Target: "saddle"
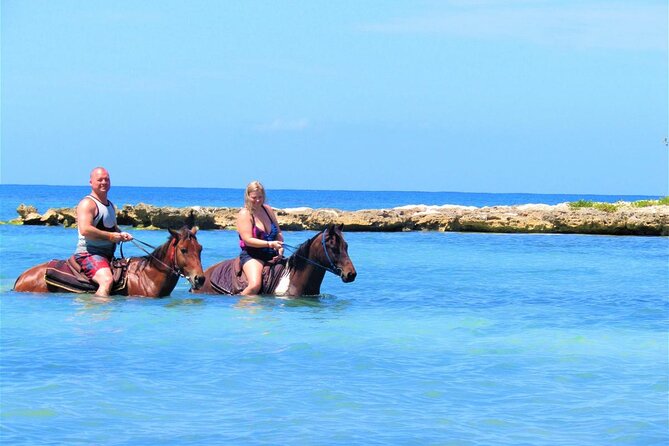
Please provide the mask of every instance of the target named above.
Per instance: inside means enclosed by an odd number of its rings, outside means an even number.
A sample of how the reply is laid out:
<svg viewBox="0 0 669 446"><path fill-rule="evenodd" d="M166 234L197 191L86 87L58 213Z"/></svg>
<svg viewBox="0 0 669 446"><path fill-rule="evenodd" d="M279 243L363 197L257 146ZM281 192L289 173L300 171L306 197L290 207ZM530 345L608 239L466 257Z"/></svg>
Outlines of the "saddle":
<svg viewBox="0 0 669 446"><path fill-rule="evenodd" d="M79 293L88 293L97 291L98 285L91 281L83 272L79 264L75 260L73 255L66 260L61 260L55 259L48 262L45 274L45 280L47 284L61 289L68 292ZM114 294L122 294L127 286L127 269L130 262L130 258L123 258L121 259L113 259L111 263L111 267L113 279L113 285L111 291Z"/></svg>
<svg viewBox="0 0 669 446"><path fill-rule="evenodd" d="M248 282L240 264L240 258L237 257L232 259L224 261L212 267L213 270L210 276L210 283L213 289L220 294L237 295L246 288ZM287 260L285 258L273 263L269 263L264 266L262 273L262 282L260 294L273 294L280 280L285 269Z"/></svg>

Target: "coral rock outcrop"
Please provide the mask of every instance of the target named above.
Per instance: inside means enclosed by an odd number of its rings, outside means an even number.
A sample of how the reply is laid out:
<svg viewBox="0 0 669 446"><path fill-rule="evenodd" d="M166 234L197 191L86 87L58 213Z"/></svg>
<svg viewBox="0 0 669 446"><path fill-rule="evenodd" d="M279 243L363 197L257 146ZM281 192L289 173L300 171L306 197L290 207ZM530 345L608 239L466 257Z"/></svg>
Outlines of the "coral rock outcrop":
<svg viewBox="0 0 669 446"><path fill-rule="evenodd" d="M614 210L602 210L594 208L573 208L565 203L555 205L532 204L513 206L474 207L449 205L439 206L418 205L397 207L390 209L370 209L351 211L306 208L276 209L278 221L284 230L319 230L332 223L345 225L347 231L391 232L402 231L444 231L512 233L570 233L624 235L669 235L669 206L664 205L636 207L628 203L617 203ZM135 205L126 205L117 211L118 224L141 228L156 228L181 227L192 213L195 225L203 229L235 229L238 208L220 207L158 207L141 203ZM41 216L34 206L21 204L16 210L20 217L12 223L28 225L55 225L72 226L76 224L75 211L68 208L50 209Z"/></svg>

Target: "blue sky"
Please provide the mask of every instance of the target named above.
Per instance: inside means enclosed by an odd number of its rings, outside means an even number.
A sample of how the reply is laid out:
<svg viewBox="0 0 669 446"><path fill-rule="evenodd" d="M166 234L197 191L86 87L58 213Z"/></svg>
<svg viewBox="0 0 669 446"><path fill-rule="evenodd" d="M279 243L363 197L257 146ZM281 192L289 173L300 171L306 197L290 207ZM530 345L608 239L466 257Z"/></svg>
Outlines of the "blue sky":
<svg viewBox="0 0 669 446"><path fill-rule="evenodd" d="M267 188L668 195L669 155L663 139L669 135L667 1L575 1L505 0L441 1L191 1L1 0L2 135L0 181L4 184L86 185L90 169L100 164L109 168L114 185L243 188L251 179L260 179Z"/></svg>

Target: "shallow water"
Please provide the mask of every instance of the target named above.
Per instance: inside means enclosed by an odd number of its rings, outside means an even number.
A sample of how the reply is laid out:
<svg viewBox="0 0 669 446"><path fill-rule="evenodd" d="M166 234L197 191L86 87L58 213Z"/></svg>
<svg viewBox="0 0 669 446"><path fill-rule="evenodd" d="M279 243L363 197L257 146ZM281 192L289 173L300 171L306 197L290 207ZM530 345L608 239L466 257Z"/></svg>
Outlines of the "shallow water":
<svg viewBox="0 0 669 446"><path fill-rule="evenodd" d="M558 235L504 235L441 233L347 233L350 250L359 278L347 285L328 274L320 298L292 300L191 295L183 279L171 297L157 301L123 297L100 303L90 296L18 294L10 290L17 275L28 266L72 252L76 231L62 228L0 226L2 268L0 273L2 444L206 445L217 444L361 444L556 445L667 444L667 428L669 284L668 280L669 238ZM229 231L199 231L204 266L237 254L236 233ZM139 238L156 246L166 240L167 231L132 231ZM286 241L296 246L314 233L289 231ZM142 255L132 246L125 255Z"/></svg>

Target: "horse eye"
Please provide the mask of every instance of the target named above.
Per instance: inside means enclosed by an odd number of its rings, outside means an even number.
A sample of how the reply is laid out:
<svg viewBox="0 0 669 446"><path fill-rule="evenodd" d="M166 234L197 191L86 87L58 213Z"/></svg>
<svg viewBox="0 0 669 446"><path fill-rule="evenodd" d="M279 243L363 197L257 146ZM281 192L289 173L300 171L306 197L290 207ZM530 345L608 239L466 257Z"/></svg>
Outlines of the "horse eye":
<svg viewBox="0 0 669 446"><path fill-rule="evenodd" d="M186 254L187 253L187 249L185 248L181 248L180 250L182 254Z"/></svg>

